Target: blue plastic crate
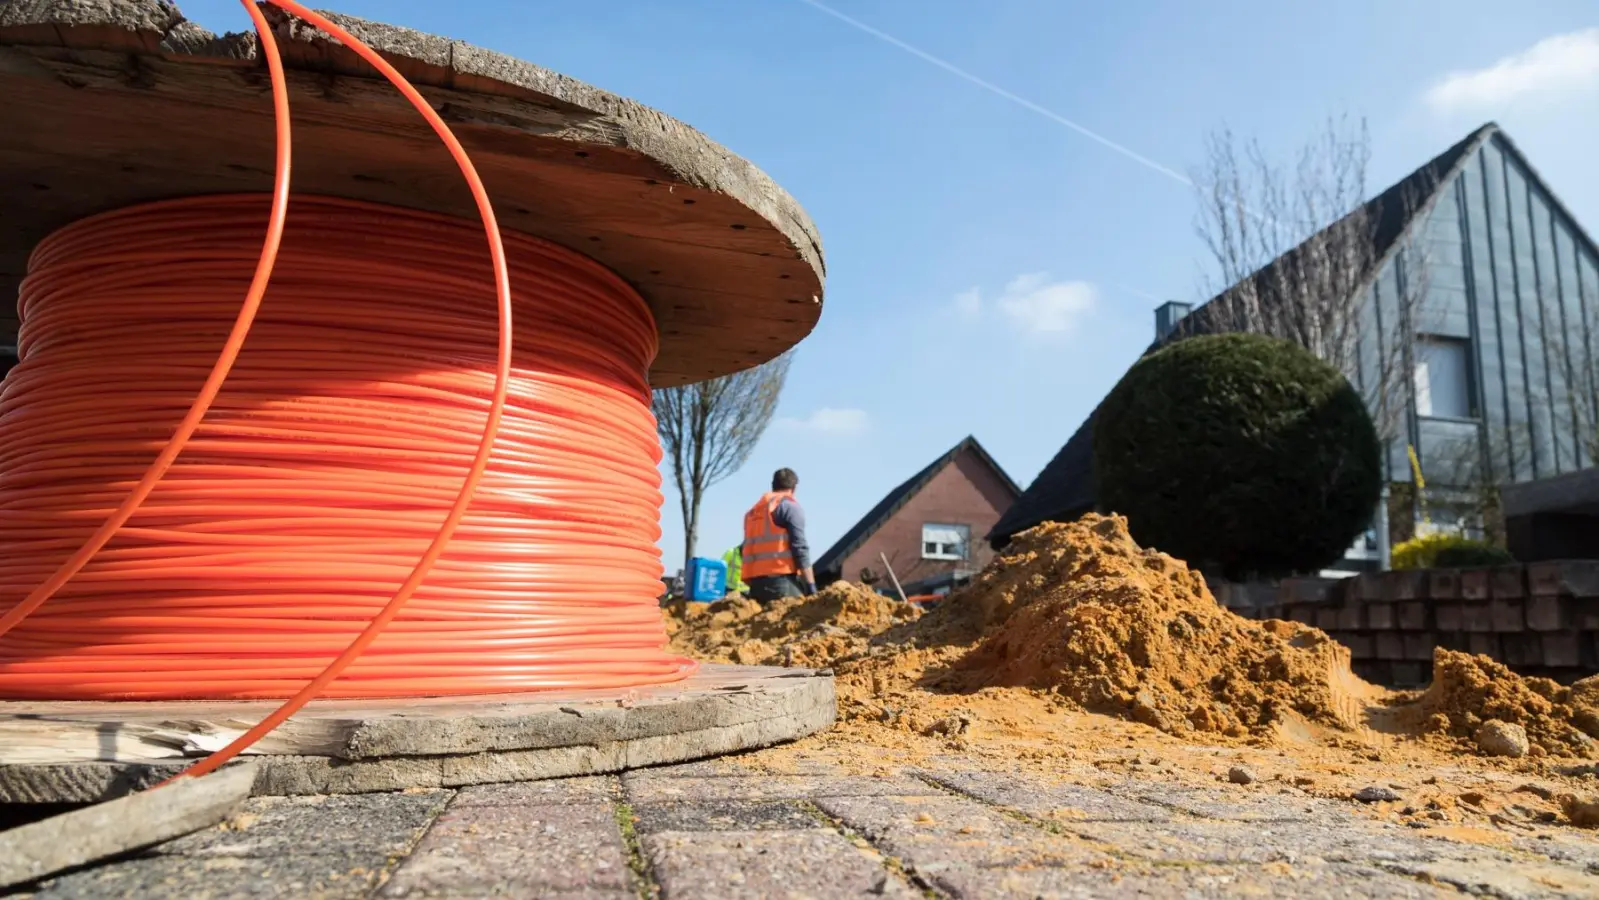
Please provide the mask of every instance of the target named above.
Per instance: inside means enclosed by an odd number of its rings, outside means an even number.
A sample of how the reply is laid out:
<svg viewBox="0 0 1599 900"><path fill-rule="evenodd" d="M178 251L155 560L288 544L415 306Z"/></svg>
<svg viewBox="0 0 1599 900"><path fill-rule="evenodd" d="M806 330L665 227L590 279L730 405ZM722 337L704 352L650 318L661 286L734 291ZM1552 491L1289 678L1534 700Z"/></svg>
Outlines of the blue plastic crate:
<svg viewBox="0 0 1599 900"><path fill-rule="evenodd" d="M693 558L690 563L686 579L689 600L699 602L708 602L721 599L725 595L727 580L727 567L723 561L706 558Z"/></svg>

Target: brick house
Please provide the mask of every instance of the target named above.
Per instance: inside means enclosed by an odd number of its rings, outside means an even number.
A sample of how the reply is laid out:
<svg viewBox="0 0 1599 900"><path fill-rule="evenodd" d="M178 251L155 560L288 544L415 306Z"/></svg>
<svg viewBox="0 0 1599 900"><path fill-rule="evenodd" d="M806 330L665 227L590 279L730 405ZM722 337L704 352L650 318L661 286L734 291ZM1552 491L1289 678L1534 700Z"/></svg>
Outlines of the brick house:
<svg viewBox="0 0 1599 900"><path fill-rule="evenodd" d="M982 539L1022 491L973 437L969 436L894 489L813 563L819 585L841 580L861 580L863 569L884 576L881 555L886 555L896 577L908 588L952 576L960 577L981 569L992 557L992 550Z"/></svg>

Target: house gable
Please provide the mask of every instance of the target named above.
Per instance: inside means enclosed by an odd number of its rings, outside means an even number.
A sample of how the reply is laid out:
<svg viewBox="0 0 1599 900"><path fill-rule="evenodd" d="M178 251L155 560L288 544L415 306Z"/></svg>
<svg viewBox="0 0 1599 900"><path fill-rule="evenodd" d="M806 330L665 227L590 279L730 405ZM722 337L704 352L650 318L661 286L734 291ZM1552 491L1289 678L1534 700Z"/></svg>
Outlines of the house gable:
<svg viewBox="0 0 1599 900"><path fill-rule="evenodd" d="M1543 196L1591 259L1599 256L1593 242L1548 189L1516 147L1492 122L1479 128L1363 206L1373 220L1374 262L1367 276L1368 285L1390 270L1390 263L1420 225L1428 220L1436 206L1453 192L1462 175L1489 143L1519 167L1531 185ZM991 545L1003 546L1014 534L1049 520L1070 520L1094 509L1098 498L1093 473L1093 430L1097 406L988 535ZM1273 267L1292 264L1290 258L1315 242L1315 236L1188 314L1165 339L1154 342L1144 351L1145 355L1181 338L1224 330L1226 304L1250 280L1261 293L1268 293Z"/></svg>
<svg viewBox="0 0 1599 900"><path fill-rule="evenodd" d="M860 567L881 568L881 563L857 565L862 560L876 560L876 554L897 550L902 555L920 545L920 522L916 526L916 538L907 545L900 531L910 518L933 512L948 516L960 516L947 524L965 524L971 528L971 541L975 544L1022 491L972 436L968 437L894 489L814 562L819 581L825 582L841 578L858 579ZM889 534L881 534L890 523L894 525Z"/></svg>

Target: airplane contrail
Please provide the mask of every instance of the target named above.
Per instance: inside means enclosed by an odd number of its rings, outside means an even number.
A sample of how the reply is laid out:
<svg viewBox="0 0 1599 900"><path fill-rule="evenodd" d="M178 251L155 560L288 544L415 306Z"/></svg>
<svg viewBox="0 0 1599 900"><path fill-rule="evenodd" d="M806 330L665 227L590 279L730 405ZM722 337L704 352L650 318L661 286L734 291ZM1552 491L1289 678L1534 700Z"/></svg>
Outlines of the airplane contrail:
<svg viewBox="0 0 1599 900"><path fill-rule="evenodd" d="M1185 186L1193 187L1193 183L1188 177L1094 131L1062 115L1007 90L957 66L837 10L817 0L799 0L804 3L861 31L896 47L971 83L1068 128L1108 148L1117 153Z"/></svg>

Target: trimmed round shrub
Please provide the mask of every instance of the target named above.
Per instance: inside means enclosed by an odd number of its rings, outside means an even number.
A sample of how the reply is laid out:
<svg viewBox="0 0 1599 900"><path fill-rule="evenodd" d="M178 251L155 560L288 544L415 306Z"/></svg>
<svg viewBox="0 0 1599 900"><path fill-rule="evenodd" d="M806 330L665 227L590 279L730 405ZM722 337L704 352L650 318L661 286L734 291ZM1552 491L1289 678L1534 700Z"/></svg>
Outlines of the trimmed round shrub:
<svg viewBox="0 0 1599 900"><path fill-rule="evenodd" d="M1473 539L1457 534L1440 532L1413 538L1393 546L1391 553L1392 567L1396 569L1461 568L1509 564L1516 560L1509 552L1488 542Z"/></svg>
<svg viewBox="0 0 1599 900"><path fill-rule="evenodd" d="M1189 337L1136 362L1101 405L1094 428L1094 464L1100 509L1125 515L1135 540L1228 578L1271 577L1316 571L1338 561L1370 524L1381 492L1380 442L1364 402L1339 371L1294 343L1250 333Z"/></svg>

